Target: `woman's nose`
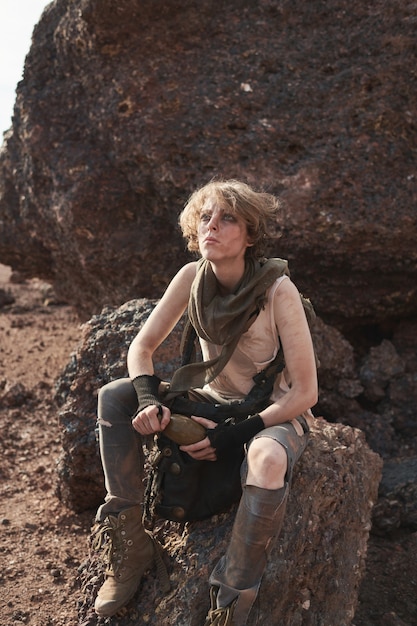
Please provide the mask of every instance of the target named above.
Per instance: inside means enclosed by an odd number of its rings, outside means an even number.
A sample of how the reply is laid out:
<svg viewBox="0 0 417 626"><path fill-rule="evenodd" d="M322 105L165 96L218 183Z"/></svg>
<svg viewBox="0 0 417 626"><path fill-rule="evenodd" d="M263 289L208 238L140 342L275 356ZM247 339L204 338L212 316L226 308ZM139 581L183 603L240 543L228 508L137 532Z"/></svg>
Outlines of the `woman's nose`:
<svg viewBox="0 0 417 626"><path fill-rule="evenodd" d="M210 219L207 224L207 226L209 230L216 230L218 227L218 219L216 215L212 215Z"/></svg>

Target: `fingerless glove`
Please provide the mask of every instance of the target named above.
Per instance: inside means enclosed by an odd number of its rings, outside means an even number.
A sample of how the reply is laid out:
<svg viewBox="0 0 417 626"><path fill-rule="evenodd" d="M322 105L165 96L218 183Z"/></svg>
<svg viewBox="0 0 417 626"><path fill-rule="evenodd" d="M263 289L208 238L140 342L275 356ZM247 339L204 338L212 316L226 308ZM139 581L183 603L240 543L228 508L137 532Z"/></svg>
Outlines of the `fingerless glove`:
<svg viewBox="0 0 417 626"><path fill-rule="evenodd" d="M160 401L158 395L158 391L161 380L160 378L154 375L139 375L132 380L132 383L135 389L138 399L139 406L138 407L138 412L150 405L160 406Z"/></svg>
<svg viewBox="0 0 417 626"><path fill-rule="evenodd" d="M230 448L242 446L249 441L259 432L265 428L264 422L258 413L236 424L229 420L227 420L213 429L208 429L207 434L213 448L215 448L218 459L227 452Z"/></svg>

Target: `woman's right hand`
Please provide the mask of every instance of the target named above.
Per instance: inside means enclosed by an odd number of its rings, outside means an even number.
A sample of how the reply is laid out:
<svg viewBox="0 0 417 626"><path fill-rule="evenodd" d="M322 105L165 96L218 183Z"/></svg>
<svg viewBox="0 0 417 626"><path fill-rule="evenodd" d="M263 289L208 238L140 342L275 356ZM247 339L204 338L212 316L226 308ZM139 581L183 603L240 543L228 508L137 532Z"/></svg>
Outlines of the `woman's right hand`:
<svg viewBox="0 0 417 626"><path fill-rule="evenodd" d="M170 422L171 412L167 407L163 406L149 405L135 416L132 420L132 425L134 429L142 435L151 435L164 430Z"/></svg>

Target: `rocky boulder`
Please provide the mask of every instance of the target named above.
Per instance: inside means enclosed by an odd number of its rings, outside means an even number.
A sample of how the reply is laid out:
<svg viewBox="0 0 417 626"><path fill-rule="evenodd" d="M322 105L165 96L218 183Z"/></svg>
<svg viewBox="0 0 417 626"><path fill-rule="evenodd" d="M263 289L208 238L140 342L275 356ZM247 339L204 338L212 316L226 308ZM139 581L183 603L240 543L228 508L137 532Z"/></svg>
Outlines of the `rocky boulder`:
<svg viewBox="0 0 417 626"><path fill-rule="evenodd" d="M192 189L217 175L240 178L282 196L284 207L270 254L290 258L294 278L301 289L311 296L322 318L345 326L384 322L415 314L417 307L415 248L417 186L415 168L416 144L415 33L414 4L375 0L371 8L359 1L337 0L330 5L321 3L231 0L219 11L216 3L168 0L157 6L150 0L73 0L56 0L48 6L34 32L22 82L18 86L13 122L0 156L0 257L23 274L53 281L57 295L74 304L86 320L106 304L119 305L133 297L158 297L173 273L187 258L176 224L179 211Z"/></svg>
<svg viewBox="0 0 417 626"><path fill-rule="evenodd" d="M401 528L407 528L413 532L417 532L417 455L413 457L389 460L384 463L382 477L379 489L379 498L373 512L373 518L374 530L380 534L391 533Z"/></svg>
<svg viewBox="0 0 417 626"><path fill-rule="evenodd" d="M323 420L317 420L308 446L296 469L282 534L272 551L259 596L250 615L248 626L259 624L280 624L284 626L323 624L351 625L356 608L359 584L364 570L372 507L377 495L381 466L381 459L369 449L360 431L341 425L330 425ZM181 525L168 522L159 523L156 534L163 545L172 587L170 595L163 596L153 571L149 574L139 592L117 618L119 626L132 626L140 621L153 626L198 626L203 624L208 607L208 575L220 556L224 553L230 536L234 515L233 510L203 522ZM83 596L80 606L79 624L93 625L99 623L92 609L96 592L103 579L103 572L97 554L93 553L80 570Z"/></svg>

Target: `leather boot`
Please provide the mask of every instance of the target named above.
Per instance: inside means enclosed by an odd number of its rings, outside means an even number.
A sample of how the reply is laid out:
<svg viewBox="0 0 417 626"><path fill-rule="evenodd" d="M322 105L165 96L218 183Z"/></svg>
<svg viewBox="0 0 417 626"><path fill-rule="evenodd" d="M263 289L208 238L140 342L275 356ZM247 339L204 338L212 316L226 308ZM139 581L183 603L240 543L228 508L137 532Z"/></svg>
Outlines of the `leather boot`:
<svg viewBox="0 0 417 626"><path fill-rule="evenodd" d="M103 559L107 566L106 573L106 579L99 591L95 603L95 611L101 617L110 617L129 602L138 588L144 573L156 562L159 576L163 578L163 591L169 590L169 579L159 550L159 546L150 533L143 528L141 517L141 505L124 510L116 516L110 515L93 530L92 547L97 551L104 545Z"/></svg>
<svg viewBox="0 0 417 626"><path fill-rule="evenodd" d="M273 545L273 540L279 535L284 519L289 489L287 485L277 490L269 490L250 485L246 485L238 508L227 553L217 564L210 577L211 606L204 626L244 626L257 595L270 551Z"/></svg>

